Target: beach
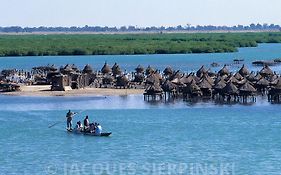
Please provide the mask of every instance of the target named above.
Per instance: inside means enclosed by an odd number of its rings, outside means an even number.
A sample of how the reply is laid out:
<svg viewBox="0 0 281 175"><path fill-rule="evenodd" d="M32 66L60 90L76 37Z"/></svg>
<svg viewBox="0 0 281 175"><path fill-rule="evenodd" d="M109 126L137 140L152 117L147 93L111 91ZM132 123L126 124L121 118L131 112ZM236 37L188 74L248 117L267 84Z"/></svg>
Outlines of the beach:
<svg viewBox="0 0 281 175"><path fill-rule="evenodd" d="M144 93L144 89L123 89L103 88L88 88L76 89L65 91L50 91L51 85L32 85L30 86L22 86L20 87L20 91L12 92L6 92L0 93L0 94L4 95L21 96L121 96L138 94L142 94Z"/></svg>

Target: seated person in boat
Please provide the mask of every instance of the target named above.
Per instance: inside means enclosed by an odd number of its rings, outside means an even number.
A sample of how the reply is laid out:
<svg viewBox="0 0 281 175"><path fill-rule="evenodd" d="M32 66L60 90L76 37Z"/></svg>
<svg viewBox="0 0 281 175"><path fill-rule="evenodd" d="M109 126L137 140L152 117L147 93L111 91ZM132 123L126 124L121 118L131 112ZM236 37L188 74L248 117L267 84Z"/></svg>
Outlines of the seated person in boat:
<svg viewBox="0 0 281 175"><path fill-rule="evenodd" d="M90 133L94 133L96 129L96 127L94 123L91 123L89 129L89 130Z"/></svg>
<svg viewBox="0 0 281 175"><path fill-rule="evenodd" d="M77 131L83 131L83 126L81 122L79 121L78 121L75 128Z"/></svg>
<svg viewBox="0 0 281 175"><path fill-rule="evenodd" d="M96 125L95 134L97 135L101 135L102 131L102 128L100 124L98 122Z"/></svg>
<svg viewBox="0 0 281 175"><path fill-rule="evenodd" d="M84 129L85 131L89 129L90 121L89 123L88 115L87 115L84 120Z"/></svg>

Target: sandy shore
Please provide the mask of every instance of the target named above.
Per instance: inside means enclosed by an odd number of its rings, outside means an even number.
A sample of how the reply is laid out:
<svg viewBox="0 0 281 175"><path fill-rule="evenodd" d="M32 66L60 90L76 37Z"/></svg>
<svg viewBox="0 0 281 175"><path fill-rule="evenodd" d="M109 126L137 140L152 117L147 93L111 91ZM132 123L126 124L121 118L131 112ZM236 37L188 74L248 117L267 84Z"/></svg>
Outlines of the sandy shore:
<svg viewBox="0 0 281 175"><path fill-rule="evenodd" d="M50 86L48 85L39 85L37 86L21 86L21 91L13 92L5 92L0 94L5 95L24 96L122 96L126 95L143 94L145 90L141 89L122 89L102 88L90 88L78 89L66 91L50 91Z"/></svg>

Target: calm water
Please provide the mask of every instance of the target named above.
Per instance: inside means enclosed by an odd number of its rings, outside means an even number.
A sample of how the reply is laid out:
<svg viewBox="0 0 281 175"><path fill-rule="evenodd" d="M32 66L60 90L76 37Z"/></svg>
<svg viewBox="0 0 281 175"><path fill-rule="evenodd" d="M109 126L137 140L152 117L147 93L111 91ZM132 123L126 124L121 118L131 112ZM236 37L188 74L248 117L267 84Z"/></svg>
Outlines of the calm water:
<svg viewBox="0 0 281 175"><path fill-rule="evenodd" d="M72 174L76 175L89 174L215 174L262 175L281 174L281 106L267 103L265 99L258 99L256 104L241 105L219 104L212 102L200 102L195 104L179 101L171 103L145 103L142 96L84 97L24 97L0 96L0 175L13 174ZM82 66L88 62L101 67L106 58L110 63L116 61L123 65L127 62L128 69L135 67L138 63L143 64L150 60L151 65L162 67L171 64L175 67L181 67L185 65L196 67L200 65L210 58L209 63L214 61L231 62L234 57L242 57L248 62L257 58L270 59L281 57L281 45L261 45L257 48L240 49L239 53L223 54L189 55L117 56L99 56L94 60L92 56L78 57L53 57L43 58L39 57L13 58L0 58L0 67L16 66L28 68L37 65L54 62L58 65L64 64L68 61ZM90 119L101 123L105 131L114 132L110 138L101 138L68 134L65 130L65 114L69 108L81 112L74 120L82 120L85 115L89 115ZM48 128L49 125L58 122L62 122L52 128ZM279 67L273 67L277 71L281 70Z"/></svg>
<svg viewBox="0 0 281 175"><path fill-rule="evenodd" d="M251 62L255 60L268 60L277 58L281 58L281 44L260 44L259 47L253 48L240 48L239 52L231 53L200 54L189 54L167 55L134 55L122 56L118 55L110 56L64 56L32 57L0 57L0 69L10 68L25 69L30 69L35 66L51 64L58 66L64 65L68 63L75 64L81 68L87 64L91 64L96 70L100 70L106 60L112 66L116 61L120 65L122 69L126 69L127 71L131 71L135 69L139 63L145 67L151 65L161 70L168 66L171 66L175 69L179 69L183 71L193 71L198 69L202 65L209 67L212 62L218 62L221 66L217 68L211 68L215 71L221 68L225 64L232 64L235 58L241 58L245 60L245 64L252 70L258 70L261 68L252 67ZM235 66L231 66L229 69L236 70L242 65L237 65ZM272 68L275 70L281 70L281 66Z"/></svg>

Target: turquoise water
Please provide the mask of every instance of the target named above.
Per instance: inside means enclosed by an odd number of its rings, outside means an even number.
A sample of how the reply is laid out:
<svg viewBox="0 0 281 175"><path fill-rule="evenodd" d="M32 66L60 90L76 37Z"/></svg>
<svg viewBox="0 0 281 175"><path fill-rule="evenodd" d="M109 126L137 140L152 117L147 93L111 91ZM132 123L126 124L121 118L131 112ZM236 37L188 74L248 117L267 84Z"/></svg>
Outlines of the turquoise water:
<svg viewBox="0 0 281 175"><path fill-rule="evenodd" d="M58 66L64 65L68 63L72 63L76 65L81 68L86 64L91 64L96 70L100 70L106 60L111 66L116 62L124 69L128 71L132 71L136 68L138 64L145 66L151 65L161 70L168 66L171 66L175 69L179 69L183 71L191 71L196 70L203 64L209 67L212 62L216 62L222 65L218 68L214 68L213 67L214 71L220 68L225 64L232 64L234 58L240 58L245 59L245 64L247 64L250 69L255 70L260 69L251 66L251 62L258 59L267 60L278 58L281 58L281 44L261 44L257 47L253 48L240 48L238 52L232 53L191 54L165 55L130 55L126 56L118 55L109 56L111 55L101 56L59 56L37 57L0 57L0 70L7 68L30 69L35 66L41 65L54 64ZM230 67L234 70L238 69L241 65ZM272 68L275 70L281 69L280 65L278 68Z"/></svg>
<svg viewBox="0 0 281 175"><path fill-rule="evenodd" d="M242 105L218 105L212 102L208 103L189 104L184 102L161 104L152 104L142 101L142 96L115 97L15 97L0 96L0 125L1 131L0 140L1 144L0 155L1 174L112 174L210 174L214 173L214 167L217 173L232 174L281 174L281 145L280 134L281 130L280 105L271 105L266 102L246 106ZM92 120L102 123L104 131L114 132L110 138L101 138L68 134L64 129L66 127L64 122L48 129L48 125L65 120L65 114L69 108L73 108L77 111L83 111L74 119L81 120L87 113Z"/></svg>
<svg viewBox="0 0 281 175"><path fill-rule="evenodd" d="M176 101L168 103L145 103L141 95L107 97L103 96L91 97L28 97L0 96L0 175L13 174L28 174L37 175L51 174L66 175L103 174L202 174L268 175L281 174L281 122L280 105L269 104L265 99L258 99L257 103L245 105L237 104L218 104L214 102L205 102L191 103L180 101ZM7 67L29 68L33 66L50 63L54 63L58 65L70 62L81 66L88 63L100 68L106 59L110 63L117 62L131 71L137 64L147 65L151 64L160 68L170 65L187 70L192 70L203 64L207 65L214 61L222 63L231 63L233 58L244 58L249 67L253 70L258 69L250 66L250 61L257 59L271 59L281 57L281 44L265 44L255 48L242 48L236 53L221 54L181 55L118 56L50 57L0 58L0 68ZM82 120L84 116L88 114L91 120L101 122L104 131L113 132L112 136L107 138L73 135L65 132L65 114L69 108L81 112L74 120ZM57 122L61 122L52 128L48 128L49 125ZM281 67L277 66L273 70L280 71Z"/></svg>

